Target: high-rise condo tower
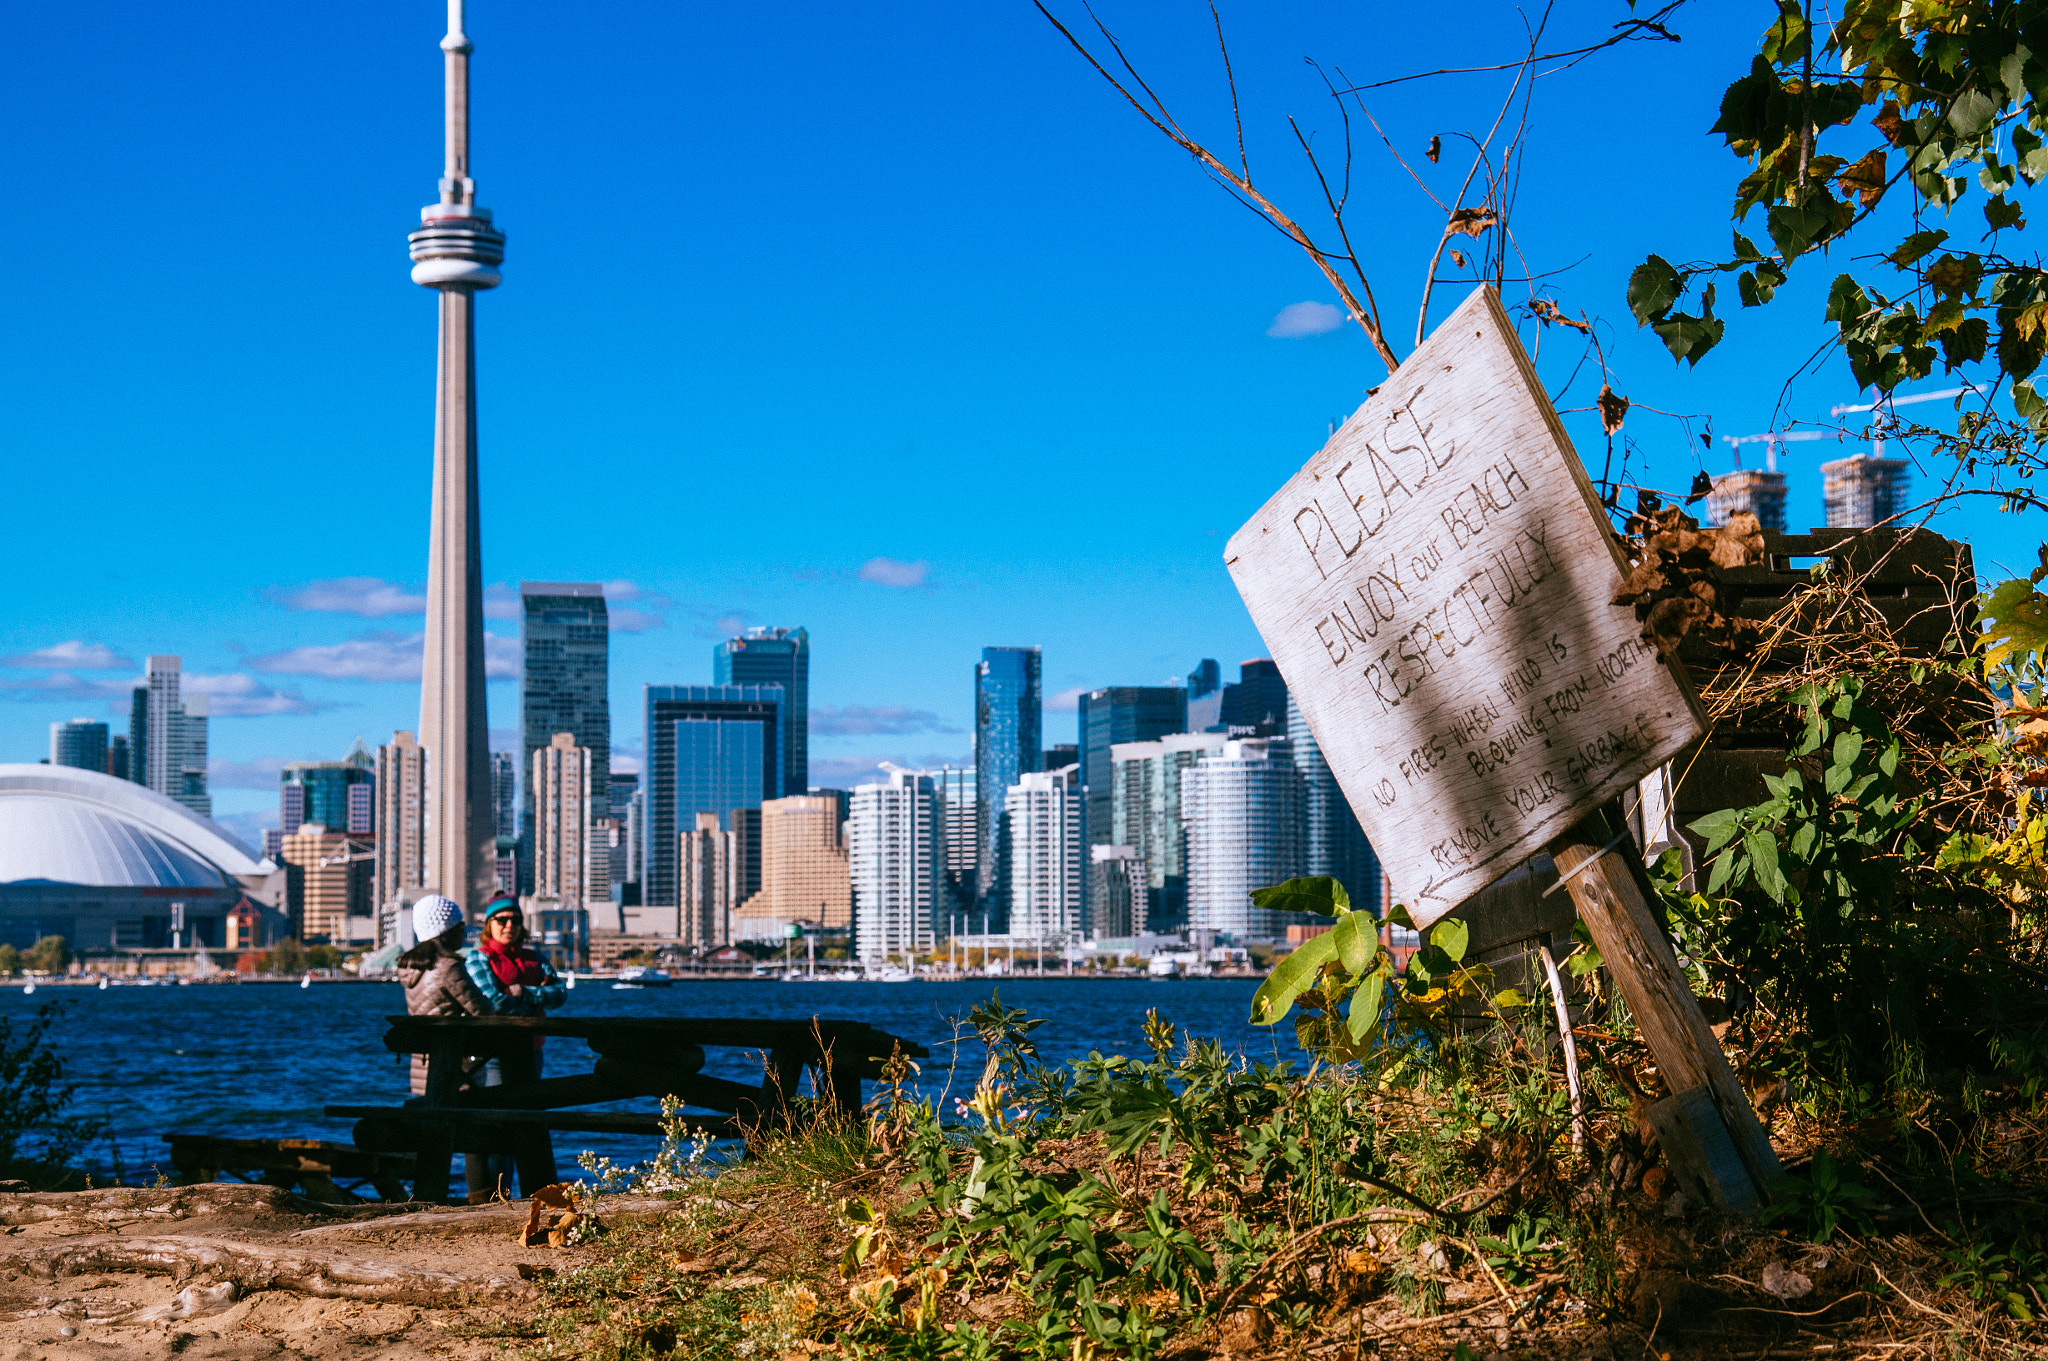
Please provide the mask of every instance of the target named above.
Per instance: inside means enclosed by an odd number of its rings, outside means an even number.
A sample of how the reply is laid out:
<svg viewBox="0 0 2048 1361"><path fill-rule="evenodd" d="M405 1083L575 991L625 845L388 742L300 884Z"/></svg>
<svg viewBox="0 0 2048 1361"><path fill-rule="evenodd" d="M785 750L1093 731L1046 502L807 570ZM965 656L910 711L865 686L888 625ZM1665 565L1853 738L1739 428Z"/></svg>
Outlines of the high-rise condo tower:
<svg viewBox="0 0 2048 1361"><path fill-rule="evenodd" d="M445 57L445 161L438 202L421 210L422 226L409 235L413 281L439 293L439 357L428 592L419 740L427 752L425 823L428 841L427 884L477 911L494 886L493 815L487 734L475 401L474 294L498 285L505 238L475 201L475 184L469 173L469 42L463 28L463 0L449 0L449 30L440 45Z"/></svg>

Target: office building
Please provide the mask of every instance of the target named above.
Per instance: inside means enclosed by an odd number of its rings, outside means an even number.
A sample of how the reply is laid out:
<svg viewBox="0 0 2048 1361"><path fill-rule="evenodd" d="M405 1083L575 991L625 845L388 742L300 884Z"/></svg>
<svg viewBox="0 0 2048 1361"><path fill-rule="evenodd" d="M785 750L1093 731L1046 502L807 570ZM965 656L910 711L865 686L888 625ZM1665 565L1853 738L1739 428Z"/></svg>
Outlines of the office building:
<svg viewBox="0 0 2048 1361"><path fill-rule="evenodd" d="M377 831L375 798L376 760L359 742L342 761L298 761L286 763L280 773L280 830L287 835L294 834L303 823L314 823L352 835L372 835Z"/></svg>
<svg viewBox="0 0 2048 1361"><path fill-rule="evenodd" d="M1289 697L1288 742L1303 785L1303 874L1332 877L1344 885L1354 907L1377 909L1381 901L1381 867L1357 817L1339 785L1298 705Z"/></svg>
<svg viewBox="0 0 2048 1361"><path fill-rule="evenodd" d="M1083 884L1082 795L1078 765L1069 765L1057 771L1027 772L1005 792L1007 835L1008 934L1014 939L1043 943L1078 941L1083 933Z"/></svg>
<svg viewBox="0 0 2048 1361"><path fill-rule="evenodd" d="M1220 665L1216 660L1204 658L1186 678L1187 725L1185 731L1204 732L1220 723L1223 688Z"/></svg>
<svg viewBox="0 0 2048 1361"><path fill-rule="evenodd" d="M116 734L109 738L105 772L117 779L131 780L131 746L126 735Z"/></svg>
<svg viewBox="0 0 2048 1361"><path fill-rule="evenodd" d="M855 954L861 961L877 963L929 950L933 942L934 914L943 902L943 836L939 798L929 775L887 767L884 780L861 785L851 791L846 829L854 924Z"/></svg>
<svg viewBox="0 0 2048 1361"><path fill-rule="evenodd" d="M428 754L410 731L396 731L391 742L377 748L374 788L377 808L375 827L377 854L374 900L381 921L397 922L397 905L417 899L426 889L428 833L425 819ZM379 947L391 945L396 938L388 928L380 928ZM465 910L475 911L478 903L464 903Z"/></svg>
<svg viewBox="0 0 2048 1361"><path fill-rule="evenodd" d="M1904 513L1908 506L1911 464L1907 460L1872 457L1860 453L1853 457L1821 463L1825 520L1828 528L1862 528L1880 525Z"/></svg>
<svg viewBox="0 0 2048 1361"><path fill-rule="evenodd" d="M528 787L534 800L532 847L533 867L533 897L578 905L584 902L587 884L586 863L594 753L578 744L572 733L558 733L533 755ZM608 882L604 900L609 900Z"/></svg>
<svg viewBox="0 0 2048 1361"><path fill-rule="evenodd" d="M790 796L764 803L761 809L761 890L745 899L735 911L734 936L741 939L782 939L789 925L799 923L827 930L844 930L852 925L850 873L844 823L845 801L834 792Z"/></svg>
<svg viewBox="0 0 2048 1361"><path fill-rule="evenodd" d="M147 760L149 747L148 734L148 720L150 701L150 689L146 684L134 687L131 693L129 725L129 769L127 777L133 783L149 787Z"/></svg>
<svg viewBox="0 0 2048 1361"><path fill-rule="evenodd" d="M987 905L992 900L1000 911L1007 901L1007 890L998 877L1005 792L1024 774L1040 769L1043 728L1040 648L985 647L975 672L976 786L979 794L977 890Z"/></svg>
<svg viewBox="0 0 2048 1361"><path fill-rule="evenodd" d="M286 872L286 908L299 938L306 944L371 943L376 931L372 900L375 889L375 856L371 841L309 821L282 838L281 855Z"/></svg>
<svg viewBox="0 0 2048 1361"><path fill-rule="evenodd" d="M1249 728L1258 737L1287 736L1288 690L1276 664L1269 658L1254 658L1241 663L1234 714L1226 712L1226 723L1233 727Z"/></svg>
<svg viewBox="0 0 2048 1361"><path fill-rule="evenodd" d="M1232 739L1182 773L1181 813L1186 832L1187 909L1191 928L1228 935L1238 941L1282 939L1292 914L1254 908L1250 896L1253 891L1278 884L1303 872L1303 781L1285 739Z"/></svg>
<svg viewBox="0 0 2048 1361"><path fill-rule="evenodd" d="M949 935L956 930L972 930L968 919L982 910L977 889L979 869L978 810L976 771L971 767L942 767L922 772L930 777L939 803L943 840L942 892L940 934Z"/></svg>
<svg viewBox="0 0 2048 1361"><path fill-rule="evenodd" d="M608 701L608 612L601 583L521 582L522 625L522 772L531 772L535 753L551 745L556 735L566 733L591 754L591 790L608 796L611 735ZM534 826L537 793L529 786L522 796L522 837Z"/></svg>
<svg viewBox="0 0 2048 1361"><path fill-rule="evenodd" d="M782 686L785 698L781 722L782 774L780 788L788 796L808 789L808 636L806 628L756 627L714 646L712 684L719 686Z"/></svg>
<svg viewBox="0 0 2048 1361"><path fill-rule="evenodd" d="M108 773L108 745L109 729L106 723L86 718L51 723L49 764Z"/></svg>
<svg viewBox="0 0 2048 1361"><path fill-rule="evenodd" d="M1089 847L1090 863L1089 906L1091 939L1125 939L1143 934L1147 931L1150 883L1143 857L1133 846L1099 844Z"/></svg>
<svg viewBox="0 0 2048 1361"><path fill-rule="evenodd" d="M262 829L262 856L276 863L282 863L282 839L284 834L280 828L272 827Z"/></svg>
<svg viewBox="0 0 2048 1361"><path fill-rule="evenodd" d="M489 769L474 338L475 294L498 285L505 240L488 211L476 204L469 152L469 68L472 45L463 30L461 0L453 0L447 33L439 43L444 65L444 169L437 202L421 209L421 227L408 235L412 282L436 290L439 316L435 437L419 742L430 754L423 821L431 839L424 884L465 904L475 904L495 886L494 828Z"/></svg>
<svg viewBox="0 0 2048 1361"><path fill-rule="evenodd" d="M1734 515L1745 512L1754 514L1763 530L1776 533L1784 533L1787 489L1786 478L1782 473L1765 470L1738 469L1713 477L1712 486L1705 500L1706 518L1710 526L1725 526Z"/></svg>
<svg viewBox="0 0 2048 1361"><path fill-rule="evenodd" d="M612 898L623 903L622 888L625 883L638 883L636 850L631 835L635 825L633 807L638 790L639 776L635 773L622 773L615 770L609 774L606 815L617 829L618 837L609 865Z"/></svg>
<svg viewBox="0 0 2048 1361"><path fill-rule="evenodd" d="M1110 844L1132 847L1143 862L1148 881L1147 920L1152 931L1175 930L1186 923L1186 832L1181 810L1182 774L1204 757L1220 751L1227 739L1220 733L1169 734L1150 742L1118 744L1111 748L1112 791Z"/></svg>
<svg viewBox="0 0 2048 1361"><path fill-rule="evenodd" d="M519 760L515 753L508 751L492 751L490 755L491 795L495 839L500 841L518 836L517 772Z"/></svg>
<svg viewBox="0 0 2048 1361"><path fill-rule="evenodd" d="M152 655L147 659L144 716L147 787L179 803L205 818L212 814L207 781L208 749L208 701L205 693L181 694L181 658L175 655Z"/></svg>
<svg viewBox="0 0 2048 1361"><path fill-rule="evenodd" d="M716 813L695 813L693 828L680 834L676 862L678 868L680 937L684 945L702 951L722 946L732 939L731 919L737 891L736 836L732 831L722 830Z"/></svg>
<svg viewBox="0 0 2048 1361"><path fill-rule="evenodd" d="M581 900L585 906L612 903L612 864L615 859L622 859L623 827L610 817L591 816L586 829Z"/></svg>
<svg viewBox="0 0 2048 1361"><path fill-rule="evenodd" d="M1077 718L1081 783L1085 790L1084 841L1090 845L1115 843L1112 828L1113 773L1111 752L1114 745L1148 741L1187 730L1188 692L1180 687L1111 687L1083 693L1077 700Z"/></svg>
<svg viewBox="0 0 2048 1361"><path fill-rule="evenodd" d="M642 903L669 908L679 905L676 854L679 834L695 826L696 813L716 813L724 830L738 831L731 816L734 809L757 810L763 801L784 796L780 748L783 690L778 686L644 686L646 755L641 845ZM757 877L746 892L758 891Z"/></svg>

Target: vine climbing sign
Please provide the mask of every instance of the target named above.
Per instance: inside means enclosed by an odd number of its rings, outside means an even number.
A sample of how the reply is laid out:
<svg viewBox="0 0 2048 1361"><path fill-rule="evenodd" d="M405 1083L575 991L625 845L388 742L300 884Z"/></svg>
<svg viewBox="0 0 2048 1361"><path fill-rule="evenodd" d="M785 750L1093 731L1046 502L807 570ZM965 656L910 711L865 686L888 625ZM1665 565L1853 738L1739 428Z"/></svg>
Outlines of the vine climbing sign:
<svg viewBox="0 0 2048 1361"><path fill-rule="evenodd" d="M1598 500L1495 292L1479 288L1229 541L1225 563L1398 895L1426 927L1675 754L1704 728L1691 688L1643 641L1633 607L1612 604L1626 571Z"/></svg>

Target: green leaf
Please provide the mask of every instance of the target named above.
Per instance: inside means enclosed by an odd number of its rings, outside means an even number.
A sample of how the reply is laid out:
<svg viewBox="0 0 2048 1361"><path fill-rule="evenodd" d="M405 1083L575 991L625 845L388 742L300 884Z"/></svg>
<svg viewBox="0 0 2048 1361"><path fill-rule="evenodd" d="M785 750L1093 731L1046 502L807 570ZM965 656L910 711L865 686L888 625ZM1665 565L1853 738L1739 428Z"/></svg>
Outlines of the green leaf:
<svg viewBox="0 0 2048 1361"><path fill-rule="evenodd" d="M1518 989L1509 988L1495 994L1492 1000L1494 1005L1503 1010L1530 1005L1529 1000Z"/></svg>
<svg viewBox="0 0 2048 1361"><path fill-rule="evenodd" d="M1312 938L1287 955L1272 971L1254 996L1250 1021L1255 1024L1274 1025L1287 1014L1299 994L1314 985L1321 967L1336 955L1335 933L1326 933Z"/></svg>
<svg viewBox="0 0 2048 1361"><path fill-rule="evenodd" d="M2016 200L2009 200L2001 195L1986 200L1983 209L1989 227L1994 231L2017 225L2023 227L2023 206Z"/></svg>
<svg viewBox="0 0 2048 1361"><path fill-rule="evenodd" d="M1353 994L1348 1015L1348 1032L1354 1043L1361 1042L1376 1026L1380 1016L1384 993L1384 973L1375 969Z"/></svg>
<svg viewBox="0 0 2048 1361"><path fill-rule="evenodd" d="M1339 916L1331 934L1334 940L1337 957L1347 972L1354 976L1364 973L1378 951L1379 943L1374 920L1369 914L1347 912Z"/></svg>
<svg viewBox="0 0 2048 1361"><path fill-rule="evenodd" d="M1984 624L1980 643L1987 668L1994 668L2034 652L2048 656L2048 598L2035 590L2032 582L2022 578L2005 582L1979 599L1980 619Z"/></svg>
<svg viewBox="0 0 2048 1361"><path fill-rule="evenodd" d="M1462 961L1469 942L1469 928L1465 922L1454 918L1447 918L1437 924L1430 936L1430 942L1454 963Z"/></svg>
<svg viewBox="0 0 2048 1361"><path fill-rule="evenodd" d="M1777 841L1771 833L1760 830L1752 830L1744 834L1743 845L1751 861L1752 876L1758 886L1776 902L1784 902L1787 883L1779 867Z"/></svg>
<svg viewBox="0 0 2048 1361"><path fill-rule="evenodd" d="M1261 909L1305 912L1328 916L1350 909L1348 893L1336 878L1329 876L1305 876L1291 879L1279 885L1255 890L1250 894L1253 904Z"/></svg>
<svg viewBox="0 0 2048 1361"><path fill-rule="evenodd" d="M1940 246L1950 235L1944 230L1916 232L1906 238L1897 249L1885 258L1899 268L1907 268ZM1836 288L1840 288L1842 280L1850 279L1846 274L1837 281Z"/></svg>
<svg viewBox="0 0 2048 1361"><path fill-rule="evenodd" d="M1628 304L1640 327L1662 318L1682 292L1682 283L1676 270L1660 256L1652 254L1631 273L1627 293Z"/></svg>
<svg viewBox="0 0 2048 1361"><path fill-rule="evenodd" d="M1689 830L1702 837L1707 839L1706 853L1710 855L1717 851L1740 830L1742 817L1741 810L1730 808L1711 813L1689 824Z"/></svg>
<svg viewBox="0 0 2048 1361"><path fill-rule="evenodd" d="M1964 92L1951 106L1948 121L1958 135L1965 138L1975 138L1990 127L1995 119L1998 107L1997 102L1980 90L1974 88Z"/></svg>

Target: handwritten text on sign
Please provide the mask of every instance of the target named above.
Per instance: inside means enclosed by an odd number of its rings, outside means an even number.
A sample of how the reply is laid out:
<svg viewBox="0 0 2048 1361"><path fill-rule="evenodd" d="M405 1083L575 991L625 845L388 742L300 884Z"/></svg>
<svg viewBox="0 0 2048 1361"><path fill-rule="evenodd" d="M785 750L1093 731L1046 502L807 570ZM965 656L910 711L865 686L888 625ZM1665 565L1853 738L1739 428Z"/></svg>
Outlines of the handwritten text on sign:
<svg viewBox="0 0 2048 1361"><path fill-rule="evenodd" d="M1640 636L1633 608L1609 604L1623 577L1596 498L1495 294L1480 288L1230 541L1225 559L1251 614L1384 866L1395 893L1421 925L1440 917L1673 755L1703 729L1695 700Z"/></svg>

